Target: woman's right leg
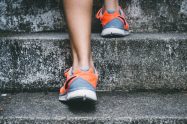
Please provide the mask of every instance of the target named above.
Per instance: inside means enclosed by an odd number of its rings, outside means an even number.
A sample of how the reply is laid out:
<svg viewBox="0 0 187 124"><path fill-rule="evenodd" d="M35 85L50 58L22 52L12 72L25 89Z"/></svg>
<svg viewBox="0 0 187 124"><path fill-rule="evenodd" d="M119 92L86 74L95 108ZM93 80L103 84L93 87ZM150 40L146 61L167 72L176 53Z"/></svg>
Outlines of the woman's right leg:
<svg viewBox="0 0 187 124"><path fill-rule="evenodd" d="M67 101L73 99L87 99L95 101L97 100L96 91L95 93L98 77L98 75L95 70L93 64L91 53L91 48L90 44L91 40L91 24L92 8L93 0L64 0L64 8L67 22L69 30L69 33L72 51L73 57L73 64L71 69L66 73L65 74L67 79L63 86L60 90L59 99L61 101Z"/></svg>
<svg viewBox="0 0 187 124"><path fill-rule="evenodd" d="M88 67L93 66L92 58L91 53L91 48L90 44L91 38L90 40L91 34L91 22L92 8L93 0L64 0L64 8L67 22L69 30L69 33L72 51L73 57L73 68L76 68L88 66Z"/></svg>

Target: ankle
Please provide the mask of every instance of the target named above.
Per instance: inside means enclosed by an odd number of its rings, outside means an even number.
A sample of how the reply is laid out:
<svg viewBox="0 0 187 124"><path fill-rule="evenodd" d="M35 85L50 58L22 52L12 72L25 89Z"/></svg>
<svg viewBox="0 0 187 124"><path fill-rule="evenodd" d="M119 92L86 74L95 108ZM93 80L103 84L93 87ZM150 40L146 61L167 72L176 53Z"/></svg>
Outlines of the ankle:
<svg viewBox="0 0 187 124"><path fill-rule="evenodd" d="M90 65L89 63L76 63L78 64L73 64L72 68L73 66L73 69L77 69L86 68L88 67L89 69Z"/></svg>
<svg viewBox="0 0 187 124"><path fill-rule="evenodd" d="M115 12L118 8L119 4L118 0L105 0L104 9L110 13L111 13Z"/></svg>

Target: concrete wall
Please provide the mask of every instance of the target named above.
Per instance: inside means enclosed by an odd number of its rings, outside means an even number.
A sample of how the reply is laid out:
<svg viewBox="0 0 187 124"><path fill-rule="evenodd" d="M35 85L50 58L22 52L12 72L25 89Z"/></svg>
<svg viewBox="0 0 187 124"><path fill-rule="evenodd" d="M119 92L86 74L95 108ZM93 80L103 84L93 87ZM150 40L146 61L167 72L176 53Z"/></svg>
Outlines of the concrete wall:
<svg viewBox="0 0 187 124"><path fill-rule="evenodd" d="M30 32L53 31L57 31L66 32L67 30L66 24L64 18L62 3L60 0L0 0L0 30L4 32L4 31L13 32ZM186 32L187 30L187 0L121 0L121 5L125 11L130 25L130 30L134 32L165 32L169 31ZM101 29L99 21L95 19L95 14L102 5L101 0L94 0L93 18L93 22L92 26L93 28L93 32L100 32Z"/></svg>

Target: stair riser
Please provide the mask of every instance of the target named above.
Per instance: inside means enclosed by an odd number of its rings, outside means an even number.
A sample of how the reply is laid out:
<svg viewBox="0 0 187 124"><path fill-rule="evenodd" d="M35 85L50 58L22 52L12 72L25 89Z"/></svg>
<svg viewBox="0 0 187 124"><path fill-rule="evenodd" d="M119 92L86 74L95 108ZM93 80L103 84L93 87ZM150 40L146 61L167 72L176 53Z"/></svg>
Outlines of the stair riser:
<svg viewBox="0 0 187 124"><path fill-rule="evenodd" d="M138 39L134 38L124 39L114 39L92 38L92 46L95 64L100 74L100 82L98 86L98 90L187 90L187 39L170 39L166 38L156 39ZM71 66L71 56L69 43L69 39L53 39L49 40L45 39L6 39L0 38L0 91L21 91L52 90L61 86L60 81L64 81L63 73L65 69Z"/></svg>
<svg viewBox="0 0 187 124"><path fill-rule="evenodd" d="M59 0L53 1L55 0L39 0L41 1L35 0L11 0L7 1L3 0L0 0L0 31L17 32L30 32L53 31L59 31L66 32L67 30L62 7L62 2L58 2ZM121 0L121 4L126 12L127 17L130 25L130 29L134 32L165 32L169 31L186 32L187 30L187 0L156 0L158 1L152 0L126 0L128 1ZM92 26L93 28L93 32L101 32L100 22L95 19L95 15L98 10L102 5L101 0L94 0L93 18L93 22Z"/></svg>

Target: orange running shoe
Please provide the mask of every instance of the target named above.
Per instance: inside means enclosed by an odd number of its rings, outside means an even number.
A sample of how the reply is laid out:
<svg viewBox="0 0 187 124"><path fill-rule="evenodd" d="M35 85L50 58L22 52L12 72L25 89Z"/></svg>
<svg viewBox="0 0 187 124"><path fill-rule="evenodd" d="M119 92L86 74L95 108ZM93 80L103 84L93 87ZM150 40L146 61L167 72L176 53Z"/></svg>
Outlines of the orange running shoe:
<svg viewBox="0 0 187 124"><path fill-rule="evenodd" d="M103 29L101 35L101 36L106 37L107 37L124 36L129 35L129 26L125 18L125 15L123 11L120 6L114 11L115 12L109 13L108 11L103 8L102 8L97 12L96 17L98 20L99 18L102 24Z"/></svg>
<svg viewBox="0 0 187 124"><path fill-rule="evenodd" d="M98 74L96 70L92 68L86 67L88 68L74 70L71 68L66 71L65 72L64 74L67 79L66 80L63 87L61 87L59 96L59 100L61 101L65 101L77 99L82 99L83 101L87 99L89 100L96 101L97 101L96 90L97 83L98 79Z"/></svg>

